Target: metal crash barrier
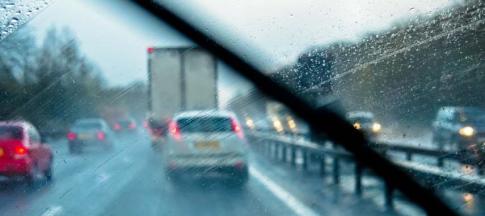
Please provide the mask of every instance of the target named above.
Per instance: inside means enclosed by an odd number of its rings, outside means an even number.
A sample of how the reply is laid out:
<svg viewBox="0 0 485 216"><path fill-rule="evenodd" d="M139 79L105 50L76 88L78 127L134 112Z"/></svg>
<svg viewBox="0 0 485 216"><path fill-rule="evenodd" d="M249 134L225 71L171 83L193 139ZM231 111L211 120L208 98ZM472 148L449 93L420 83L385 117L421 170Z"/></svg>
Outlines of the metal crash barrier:
<svg viewBox="0 0 485 216"><path fill-rule="evenodd" d="M327 145L320 145L311 142L301 137L293 137L274 134L259 133L255 132L246 135L254 149L270 158L286 163L294 167L298 166L304 170L308 170L310 163L317 167L321 176L329 176L334 185L339 185L344 174L349 176L349 172L343 172L341 168L343 162L352 163L354 167L352 173L354 180L354 194L360 197L363 193L364 188L362 181L365 176L374 177L373 173L366 169L360 163L354 163L352 155L340 149ZM380 153L387 154L392 152L405 154L405 159L401 161L394 161L394 163L416 178L423 185L434 190L448 189L476 194L484 193L485 189L485 179L480 178L480 176L466 175L456 172L446 171L442 169L445 160L452 161L460 163L460 159L456 153L452 153L440 150L419 148L417 147L378 142L374 142L369 144ZM384 204L386 209L390 210L394 209L394 188L388 184L383 183L384 199ZM415 155L430 157L436 159L436 166L424 165L421 163L412 162Z"/></svg>

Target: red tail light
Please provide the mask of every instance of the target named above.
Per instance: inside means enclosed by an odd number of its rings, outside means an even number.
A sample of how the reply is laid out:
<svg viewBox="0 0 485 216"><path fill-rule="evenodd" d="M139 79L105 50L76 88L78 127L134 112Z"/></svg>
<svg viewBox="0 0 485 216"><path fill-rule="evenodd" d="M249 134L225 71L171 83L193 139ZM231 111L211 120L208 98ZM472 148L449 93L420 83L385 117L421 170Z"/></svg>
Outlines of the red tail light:
<svg viewBox="0 0 485 216"><path fill-rule="evenodd" d="M135 129L136 128L136 124L133 122L132 121L129 125L130 130L131 129Z"/></svg>
<svg viewBox="0 0 485 216"><path fill-rule="evenodd" d="M98 132L97 135L98 140L102 141L105 140L106 136L104 132Z"/></svg>
<svg viewBox="0 0 485 216"><path fill-rule="evenodd" d="M28 153L28 149L26 147L22 146L18 145L20 146L15 146L14 150L14 154L18 156L25 155Z"/></svg>
<svg viewBox="0 0 485 216"><path fill-rule="evenodd" d="M231 119L231 124L232 130L236 133L239 138L243 138L244 137L243 133L239 124L235 119Z"/></svg>
<svg viewBox="0 0 485 216"><path fill-rule="evenodd" d="M117 123L114 125L114 130L120 130L121 129L121 125Z"/></svg>
<svg viewBox="0 0 485 216"><path fill-rule="evenodd" d="M169 126L169 132L176 140L180 140L181 138L181 134L180 129L175 121L170 121Z"/></svg>
<svg viewBox="0 0 485 216"><path fill-rule="evenodd" d="M67 135L68 140L71 141L75 140L77 137L76 133L72 132L69 132Z"/></svg>
<svg viewBox="0 0 485 216"><path fill-rule="evenodd" d="M150 54L154 52L154 48L152 47L148 47L147 49L147 53Z"/></svg>

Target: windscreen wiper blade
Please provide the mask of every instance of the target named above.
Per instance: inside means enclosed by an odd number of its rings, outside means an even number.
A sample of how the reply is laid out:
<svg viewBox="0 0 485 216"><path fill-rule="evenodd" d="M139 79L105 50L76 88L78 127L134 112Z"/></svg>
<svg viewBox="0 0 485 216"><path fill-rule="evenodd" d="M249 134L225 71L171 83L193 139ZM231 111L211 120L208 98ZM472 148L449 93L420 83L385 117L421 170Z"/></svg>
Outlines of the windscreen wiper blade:
<svg viewBox="0 0 485 216"><path fill-rule="evenodd" d="M151 0L131 0L135 3L156 17L160 19L203 48L210 52L219 59L254 84L256 88L264 94L282 103L287 107L296 115L307 122L316 132L322 133L327 135L329 139L342 146L348 151L354 155L356 161L366 166L380 176L390 185L399 190L412 201L422 208L429 215L459 215L447 205L430 190L424 187L414 180L410 175L387 159L372 149L367 144L368 142L362 133L357 130L350 124L336 114L329 110L313 108L305 101L280 84L274 81L248 62L245 61L236 54L225 47L215 39L207 35L160 3L155 2ZM325 119L325 123L318 120Z"/></svg>

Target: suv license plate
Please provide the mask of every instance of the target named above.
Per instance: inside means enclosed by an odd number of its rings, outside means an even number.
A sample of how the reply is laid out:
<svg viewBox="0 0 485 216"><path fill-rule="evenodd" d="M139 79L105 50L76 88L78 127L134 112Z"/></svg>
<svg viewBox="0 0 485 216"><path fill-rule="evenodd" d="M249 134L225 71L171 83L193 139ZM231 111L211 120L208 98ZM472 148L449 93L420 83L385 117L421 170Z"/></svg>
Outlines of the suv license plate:
<svg viewBox="0 0 485 216"><path fill-rule="evenodd" d="M198 149L210 149L214 150L219 149L220 146L218 141L200 141L195 143L195 147Z"/></svg>
<svg viewBox="0 0 485 216"><path fill-rule="evenodd" d="M87 140L92 138L92 135L87 133L83 133L79 134L79 139L82 140Z"/></svg>

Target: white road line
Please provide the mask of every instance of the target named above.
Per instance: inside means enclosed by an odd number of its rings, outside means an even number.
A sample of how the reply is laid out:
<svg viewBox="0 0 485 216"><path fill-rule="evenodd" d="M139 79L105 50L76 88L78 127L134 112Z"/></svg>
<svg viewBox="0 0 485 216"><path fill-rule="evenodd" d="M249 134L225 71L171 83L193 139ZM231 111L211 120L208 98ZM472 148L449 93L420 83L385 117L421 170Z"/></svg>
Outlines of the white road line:
<svg viewBox="0 0 485 216"><path fill-rule="evenodd" d="M64 209L60 206L51 206L53 207L49 207L41 216L56 216L61 214L63 210Z"/></svg>
<svg viewBox="0 0 485 216"><path fill-rule="evenodd" d="M103 173L105 172L102 173L98 175L97 174L97 179L98 183L102 183L110 179L111 176L107 173Z"/></svg>
<svg viewBox="0 0 485 216"><path fill-rule="evenodd" d="M122 162L126 163L130 163L133 161L128 157L123 157L122 160Z"/></svg>
<svg viewBox="0 0 485 216"><path fill-rule="evenodd" d="M302 203L288 192L269 178L262 174L260 171L253 167L249 167L250 174L256 179L260 182L281 201L288 207L297 215L304 216L314 216L318 215L311 209Z"/></svg>

